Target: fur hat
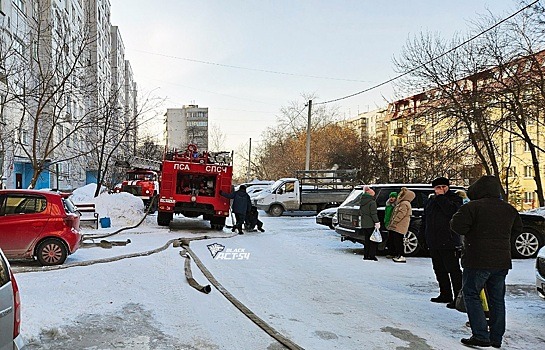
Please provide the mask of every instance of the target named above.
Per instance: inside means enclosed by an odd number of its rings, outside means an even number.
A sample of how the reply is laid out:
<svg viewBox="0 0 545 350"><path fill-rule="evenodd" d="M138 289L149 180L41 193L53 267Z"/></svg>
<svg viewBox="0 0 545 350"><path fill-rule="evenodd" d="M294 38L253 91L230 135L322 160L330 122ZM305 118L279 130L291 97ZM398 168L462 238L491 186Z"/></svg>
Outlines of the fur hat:
<svg viewBox="0 0 545 350"><path fill-rule="evenodd" d="M444 177L436 177L432 182L432 187L440 186L441 185L450 186L449 179L448 179Z"/></svg>
<svg viewBox="0 0 545 350"><path fill-rule="evenodd" d="M364 193L368 193L372 196L376 195L375 194L374 190L367 185L364 185L363 187L363 191Z"/></svg>

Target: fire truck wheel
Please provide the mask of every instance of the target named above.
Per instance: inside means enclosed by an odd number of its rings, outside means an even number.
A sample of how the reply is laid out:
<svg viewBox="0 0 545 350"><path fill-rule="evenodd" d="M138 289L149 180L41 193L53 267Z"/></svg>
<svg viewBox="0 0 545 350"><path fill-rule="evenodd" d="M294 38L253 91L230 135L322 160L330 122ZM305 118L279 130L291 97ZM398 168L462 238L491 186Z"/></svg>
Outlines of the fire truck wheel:
<svg viewBox="0 0 545 350"><path fill-rule="evenodd" d="M284 210L282 206L278 205L272 205L269 210L269 214L275 217L278 217L282 215Z"/></svg>
<svg viewBox="0 0 545 350"><path fill-rule="evenodd" d="M169 226L170 222L173 218L173 213L159 212L157 216L157 224L160 226Z"/></svg>
<svg viewBox="0 0 545 350"><path fill-rule="evenodd" d="M210 220L211 228L217 230L222 230L225 225L225 217L214 217Z"/></svg>

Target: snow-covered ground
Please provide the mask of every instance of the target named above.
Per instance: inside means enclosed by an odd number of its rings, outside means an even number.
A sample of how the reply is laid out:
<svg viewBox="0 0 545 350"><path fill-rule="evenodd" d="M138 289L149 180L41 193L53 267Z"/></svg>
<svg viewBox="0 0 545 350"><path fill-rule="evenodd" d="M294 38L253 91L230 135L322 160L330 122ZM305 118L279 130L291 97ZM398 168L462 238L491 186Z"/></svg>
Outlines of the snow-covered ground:
<svg viewBox="0 0 545 350"><path fill-rule="evenodd" d="M83 248L67 258L66 264L75 263L145 251L163 246L169 240L180 237L215 237L191 242L191 248L220 283L241 302L280 333L304 349L462 349L459 339L471 335L465 324L466 315L429 301L438 291L429 258L409 258L407 264L397 264L383 257L377 262L362 260L362 246L340 241L334 231L315 223L314 217L269 217L261 212L266 232L234 235L227 228L220 232L208 228L208 224L198 219L176 218L173 229L157 226L152 215L139 227L109 238L113 241L132 241L125 246ZM215 288L210 294L202 294L189 286L184 275L184 260L179 253L182 248L171 247L156 254L87 266L72 267L53 271L21 272L29 263L12 263L20 289L22 304L22 333L30 349L281 349L285 348L259 328L239 311ZM534 259L514 261L514 267L507 279L507 330L503 349L540 349L545 345L545 302L535 295ZM214 243L224 245L224 251L243 251L249 255L237 255L242 259L225 259L234 256L224 254L213 258L207 246ZM84 231L89 234L111 232L121 226L111 210L114 228ZM210 284L193 262L193 277L202 284ZM104 197L103 202L111 209L120 205L114 197Z"/></svg>

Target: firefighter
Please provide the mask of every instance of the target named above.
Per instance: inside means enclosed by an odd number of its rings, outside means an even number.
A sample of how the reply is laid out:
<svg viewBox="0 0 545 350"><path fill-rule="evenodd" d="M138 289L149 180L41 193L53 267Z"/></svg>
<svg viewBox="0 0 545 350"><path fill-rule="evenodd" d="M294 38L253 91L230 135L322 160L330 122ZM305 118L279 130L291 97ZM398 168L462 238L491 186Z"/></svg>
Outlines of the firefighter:
<svg viewBox="0 0 545 350"><path fill-rule="evenodd" d="M238 190L232 193L226 193L220 190L220 195L233 200L231 207L232 212L235 214L236 224L233 229L238 229L238 234L243 234L242 227L245 221L246 214L251 211L251 200L249 196L246 192L246 185L241 185Z"/></svg>

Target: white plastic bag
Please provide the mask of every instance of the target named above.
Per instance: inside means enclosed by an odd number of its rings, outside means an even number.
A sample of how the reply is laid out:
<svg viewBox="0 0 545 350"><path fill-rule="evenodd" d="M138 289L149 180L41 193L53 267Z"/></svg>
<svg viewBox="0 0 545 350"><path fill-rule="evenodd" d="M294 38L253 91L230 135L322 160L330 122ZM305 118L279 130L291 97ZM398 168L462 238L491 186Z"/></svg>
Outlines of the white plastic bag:
<svg viewBox="0 0 545 350"><path fill-rule="evenodd" d="M370 240L377 243L381 243L382 241L382 236L379 229L375 228L371 236L370 235Z"/></svg>

